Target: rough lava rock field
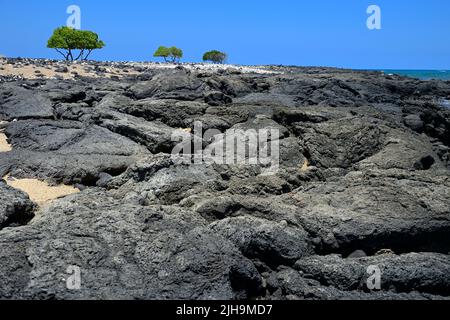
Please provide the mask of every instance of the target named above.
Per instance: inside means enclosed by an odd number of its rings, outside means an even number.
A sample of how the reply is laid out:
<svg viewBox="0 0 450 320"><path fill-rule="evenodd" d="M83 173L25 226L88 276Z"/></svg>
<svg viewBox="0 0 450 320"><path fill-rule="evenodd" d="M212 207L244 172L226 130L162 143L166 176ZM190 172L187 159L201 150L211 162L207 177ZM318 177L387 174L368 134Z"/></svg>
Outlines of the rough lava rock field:
<svg viewBox="0 0 450 320"><path fill-rule="evenodd" d="M49 60L3 59L0 64L0 126L11 148L0 153L0 188L0 299L445 299L450 298L450 112L441 102L450 100L450 82L417 80L371 72L321 68L267 67L244 68L228 66L180 65L169 68L153 64L91 62L73 65ZM261 166L177 165L169 155L176 143L170 139L175 129L191 130L195 121L201 121L205 127L218 129L276 127L282 132L280 169L275 176L263 176ZM32 202L26 193L6 185L10 177L17 179L37 179L53 185L64 184L77 187L80 191L42 206ZM67 267L80 266L82 273L82 286L79 291L66 288ZM366 285L368 267L376 265L382 270L381 290L371 292ZM29 75L20 75L25 68Z"/></svg>

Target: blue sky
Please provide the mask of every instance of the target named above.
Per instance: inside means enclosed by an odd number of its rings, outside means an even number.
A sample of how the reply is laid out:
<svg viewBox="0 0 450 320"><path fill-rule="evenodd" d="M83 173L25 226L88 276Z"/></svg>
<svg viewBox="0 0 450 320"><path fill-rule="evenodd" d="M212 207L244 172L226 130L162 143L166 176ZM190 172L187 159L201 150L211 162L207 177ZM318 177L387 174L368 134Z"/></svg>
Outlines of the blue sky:
<svg viewBox="0 0 450 320"><path fill-rule="evenodd" d="M106 48L93 54L92 59L145 61L153 60L152 53L160 45L181 47L185 54L184 61L199 61L204 52L211 49L219 49L229 53L229 63L246 64L274 64L330 66L356 68L401 69L450 69L450 0L278 0L274 1L256 0L226 0L222 1L192 0L152 1L148 0L107 1L103 0L39 0L0 0L0 25L2 37L0 54L8 56L59 58L55 52L46 48L46 42L54 28L65 24L68 17L66 10L68 6L74 4L80 6L82 15L82 28L97 32L107 44ZM380 6L382 13L382 30L370 30L366 27L367 7L372 4Z"/></svg>

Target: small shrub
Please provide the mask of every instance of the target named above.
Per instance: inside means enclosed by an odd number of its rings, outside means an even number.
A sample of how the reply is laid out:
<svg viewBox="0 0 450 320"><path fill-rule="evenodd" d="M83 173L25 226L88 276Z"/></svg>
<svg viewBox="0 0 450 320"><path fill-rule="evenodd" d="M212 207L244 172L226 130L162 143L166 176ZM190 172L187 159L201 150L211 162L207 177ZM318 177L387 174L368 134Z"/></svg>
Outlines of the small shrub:
<svg viewBox="0 0 450 320"><path fill-rule="evenodd" d="M218 63L223 64L227 59L227 55L226 53L215 50L207 52L206 52L203 57L203 61L210 61L214 63Z"/></svg>
<svg viewBox="0 0 450 320"><path fill-rule="evenodd" d="M154 54L154 57L163 57L165 62L169 62L169 61L173 63L179 62L180 60L183 56L183 51L180 49L176 47L171 47L169 48L164 46L160 46L156 51Z"/></svg>

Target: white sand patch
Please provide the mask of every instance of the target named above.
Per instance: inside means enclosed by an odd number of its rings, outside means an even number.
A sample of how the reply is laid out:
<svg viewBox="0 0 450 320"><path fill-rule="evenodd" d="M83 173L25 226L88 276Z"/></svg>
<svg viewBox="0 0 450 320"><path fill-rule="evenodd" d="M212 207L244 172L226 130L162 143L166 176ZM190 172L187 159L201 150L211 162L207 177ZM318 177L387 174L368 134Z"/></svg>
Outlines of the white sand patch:
<svg viewBox="0 0 450 320"><path fill-rule="evenodd" d="M64 79L74 79L75 73L80 76L94 78L104 77L103 76L92 70L92 66L87 62L74 62L66 65L62 64L49 63L48 66L43 67L30 64L31 65L14 65L5 63L0 61L0 67L1 65L0 74L2 76L19 76L26 79L36 79L40 78L51 79L56 77L60 77ZM113 76L121 77L136 74L138 73L130 71L126 73L121 69L117 68L106 68L107 70L105 77L109 78ZM56 72L61 67L67 67L68 72Z"/></svg>
<svg viewBox="0 0 450 320"><path fill-rule="evenodd" d="M198 63L184 63L176 64L166 63L144 62L146 63L136 62L128 62L127 64L134 67L140 67L150 69L174 69L179 66L181 66L189 70L196 71L203 71L216 72L230 70L238 71L242 73L274 74L280 74L280 72L269 70L262 66L261 67L255 66L245 66L226 64L220 64ZM112 62L113 67L115 62Z"/></svg>
<svg viewBox="0 0 450 320"><path fill-rule="evenodd" d="M0 127L0 153L3 152L8 152L12 150L12 148L10 144L9 144L7 140L7 136L5 135L3 130ZM0 122L0 126L2 124L1 120Z"/></svg>
<svg viewBox="0 0 450 320"><path fill-rule="evenodd" d="M306 159L304 163L300 169L301 172L305 172L309 171L310 167L308 166L310 165L308 160Z"/></svg>
<svg viewBox="0 0 450 320"><path fill-rule="evenodd" d="M15 179L5 175L4 179L8 185L14 188L22 191L28 194L31 200L38 204L41 207L46 205L50 203L54 200L63 197L80 192L80 190L76 188L69 186L64 185L52 186L49 185L45 182L35 179Z"/></svg>
<svg viewBox="0 0 450 320"><path fill-rule="evenodd" d="M281 72L270 70L266 67L262 66L245 66L225 64L193 63L184 63L178 64L151 62L106 62L97 64L87 61L77 61L68 63L64 62L47 61L43 64L36 65L38 61L18 62L11 64L5 59L0 59L0 76L16 76L28 79L36 79L40 78L51 79L58 77L65 79L74 79L75 73L80 76L94 78L107 78L116 77L120 78L132 75L138 75L153 70L169 70L174 69L180 66L188 70L200 72L218 73L228 71L236 71L241 73L272 74L280 74ZM57 72L62 68L68 68L67 72ZM96 66L105 72L98 72L94 70ZM138 73L135 68L141 69Z"/></svg>

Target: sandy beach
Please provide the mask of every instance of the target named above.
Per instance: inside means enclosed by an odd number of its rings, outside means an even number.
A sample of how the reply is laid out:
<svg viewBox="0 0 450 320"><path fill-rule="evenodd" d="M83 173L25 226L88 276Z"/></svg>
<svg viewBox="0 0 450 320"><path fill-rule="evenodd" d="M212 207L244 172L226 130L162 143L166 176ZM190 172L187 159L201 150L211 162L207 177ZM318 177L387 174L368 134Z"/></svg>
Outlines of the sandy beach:
<svg viewBox="0 0 450 320"><path fill-rule="evenodd" d="M50 60L43 60L43 64L38 66L25 59L22 61L11 60L4 58L0 58L0 76L18 77L26 79L73 79L78 76L92 78L121 78L141 74L153 70L169 70L181 67L191 71L215 72L228 71L243 73L270 74L280 73L278 72L261 67L230 65L200 63L182 63L178 64L147 62L101 62L79 61L69 62Z"/></svg>
<svg viewBox="0 0 450 320"><path fill-rule="evenodd" d="M7 152L12 150L12 149L9 143L7 142L7 138L3 131L0 130L0 153L3 152Z"/></svg>
<svg viewBox="0 0 450 320"><path fill-rule="evenodd" d="M4 133L4 128L7 124L8 123L4 121L0 121L0 153L3 152L7 152L12 150L12 149L9 143L8 143L6 135Z"/></svg>
<svg viewBox="0 0 450 320"><path fill-rule="evenodd" d="M80 190L70 186L62 185L55 186L51 186L45 182L34 179L17 179L7 176L3 178L9 186L22 191L26 193L30 198L34 202L39 206L42 207L50 203L54 200L63 197L73 194L78 193Z"/></svg>

